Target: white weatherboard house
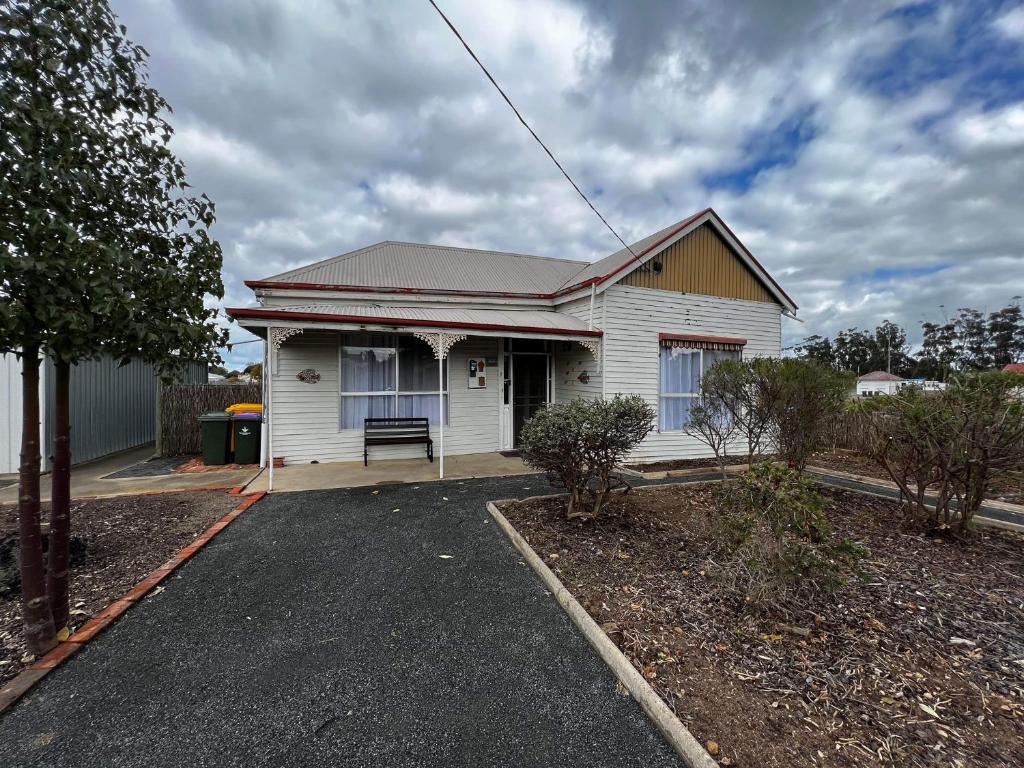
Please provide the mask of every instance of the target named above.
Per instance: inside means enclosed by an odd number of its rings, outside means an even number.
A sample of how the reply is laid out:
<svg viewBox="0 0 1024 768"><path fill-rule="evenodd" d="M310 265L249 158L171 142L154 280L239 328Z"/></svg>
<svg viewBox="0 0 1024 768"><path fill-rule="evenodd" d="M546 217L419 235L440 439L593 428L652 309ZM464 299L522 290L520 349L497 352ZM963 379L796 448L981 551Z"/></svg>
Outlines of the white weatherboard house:
<svg viewBox="0 0 1024 768"><path fill-rule="evenodd" d="M658 424L631 457L638 462L705 456L707 449L682 431L703 371L720 359L781 354L781 315L795 313L797 306L714 212L709 208L594 263L499 252L386 241L262 280L245 283L256 292L259 307L227 310L240 325L267 339L266 434L272 454L287 464L362 460L365 418L425 417L442 466L443 456L514 450L523 423L543 406L579 397L596 398L637 392L658 409ZM369 460L426 457L423 444L370 446Z"/></svg>

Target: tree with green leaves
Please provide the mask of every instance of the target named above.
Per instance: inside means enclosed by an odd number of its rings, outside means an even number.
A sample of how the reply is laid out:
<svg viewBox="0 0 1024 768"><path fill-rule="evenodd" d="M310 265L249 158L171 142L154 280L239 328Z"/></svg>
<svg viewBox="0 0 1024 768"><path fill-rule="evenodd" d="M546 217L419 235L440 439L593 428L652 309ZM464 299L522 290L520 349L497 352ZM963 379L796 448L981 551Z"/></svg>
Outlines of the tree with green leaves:
<svg viewBox="0 0 1024 768"><path fill-rule="evenodd" d="M70 536L70 429L68 405L71 371L78 362L103 355L149 362L169 381L187 360L213 358L225 335L216 325L216 311L205 306L205 296L222 296L220 247L207 233L214 220L214 205L204 196L189 196L183 164L170 152L169 107L147 80L145 49L129 41L105 0L14 0L0 8L0 264L0 349L22 355L25 405L19 503L22 579L27 644L37 654L52 646L55 631L68 623L68 544ZM39 522L39 442L38 369L42 353L53 358L56 374L56 427L49 557L44 569Z"/></svg>
<svg viewBox="0 0 1024 768"><path fill-rule="evenodd" d="M988 315L988 332L991 358L994 367L1000 369L1009 364L1024 360L1024 315L1019 302L1021 297L1015 296L1007 306Z"/></svg>

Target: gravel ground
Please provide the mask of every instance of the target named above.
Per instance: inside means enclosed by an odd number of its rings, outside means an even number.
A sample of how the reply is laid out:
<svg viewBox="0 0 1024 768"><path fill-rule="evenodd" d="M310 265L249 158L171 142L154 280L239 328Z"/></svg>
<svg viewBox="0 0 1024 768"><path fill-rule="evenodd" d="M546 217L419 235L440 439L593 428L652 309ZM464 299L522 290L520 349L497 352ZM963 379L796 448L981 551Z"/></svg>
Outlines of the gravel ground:
<svg viewBox="0 0 1024 768"><path fill-rule="evenodd" d="M270 495L250 509L166 583L166 590L147 599L48 678L0 720L0 765L7 766L307 766L677 766L674 754L633 700L616 692L616 680L486 513L486 500L550 493L549 485L539 476Z"/></svg>

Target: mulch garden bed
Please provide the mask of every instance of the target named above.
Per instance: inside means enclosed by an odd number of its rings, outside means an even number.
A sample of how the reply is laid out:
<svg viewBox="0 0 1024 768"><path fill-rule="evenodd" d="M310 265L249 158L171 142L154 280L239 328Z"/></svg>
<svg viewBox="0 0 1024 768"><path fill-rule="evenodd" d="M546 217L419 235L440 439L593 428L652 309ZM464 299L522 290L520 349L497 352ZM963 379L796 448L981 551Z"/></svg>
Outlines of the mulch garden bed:
<svg viewBox="0 0 1024 768"><path fill-rule="evenodd" d="M218 491L131 496L72 502L72 576L71 583L72 631L101 611L175 554L239 503L237 497ZM15 552L17 545L17 508L0 506L0 685L33 661L23 645L21 605Z"/></svg>
<svg viewBox="0 0 1024 768"><path fill-rule="evenodd" d="M738 766L1024 766L1024 535L985 529L974 540L934 539L902 531L896 502L835 489L821 490L830 500L829 519L836 533L863 543L872 553L861 565L862 575L835 593L818 595L782 613L753 612L715 580L706 520L713 507L713 485L687 485L639 489L614 500L605 516L593 521L567 521L562 498L506 503L504 514L702 742L716 741L720 764Z"/></svg>
<svg viewBox="0 0 1024 768"><path fill-rule="evenodd" d="M717 459L713 457L703 458L671 460L640 464L627 464L626 468L645 473L649 473L700 468L708 468L717 469L719 465ZM725 463L730 466L747 464L747 456L728 456Z"/></svg>
<svg viewBox="0 0 1024 768"><path fill-rule="evenodd" d="M855 452L841 451L814 453L809 462L813 466L890 481L891 477L885 469L871 458ZM1024 505L1024 468L999 477L992 483L986 499Z"/></svg>

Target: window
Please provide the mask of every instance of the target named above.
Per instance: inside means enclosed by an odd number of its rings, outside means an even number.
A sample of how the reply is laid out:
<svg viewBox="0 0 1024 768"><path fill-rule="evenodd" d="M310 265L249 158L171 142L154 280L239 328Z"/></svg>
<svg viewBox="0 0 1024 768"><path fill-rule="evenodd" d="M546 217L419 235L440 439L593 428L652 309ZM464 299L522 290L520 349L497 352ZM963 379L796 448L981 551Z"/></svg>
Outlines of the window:
<svg viewBox="0 0 1024 768"><path fill-rule="evenodd" d="M741 352L728 350L695 349L673 346L662 346L660 352L660 406L659 431L680 431L688 422L691 408L700 393L700 379L703 372L722 360L739 360Z"/></svg>
<svg viewBox="0 0 1024 768"><path fill-rule="evenodd" d="M431 425L439 424L438 362L429 346L413 337L385 334L355 333L342 335L340 355L341 409L340 425L342 429L362 429L364 418L395 417L428 417ZM444 383L445 423L448 423L447 364L443 367Z"/></svg>

